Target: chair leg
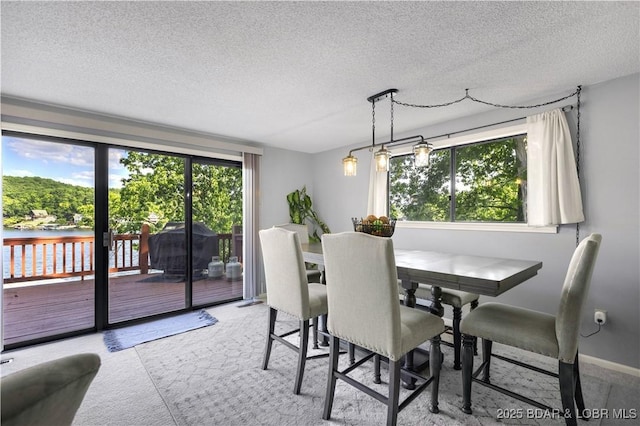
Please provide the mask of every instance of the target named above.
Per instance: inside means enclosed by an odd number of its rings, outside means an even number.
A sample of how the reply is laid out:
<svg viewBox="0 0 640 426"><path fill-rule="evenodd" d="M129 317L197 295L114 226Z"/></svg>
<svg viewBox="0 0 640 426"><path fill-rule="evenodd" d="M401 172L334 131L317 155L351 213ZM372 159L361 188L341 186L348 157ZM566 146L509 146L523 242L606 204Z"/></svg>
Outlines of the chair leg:
<svg viewBox="0 0 640 426"><path fill-rule="evenodd" d="M395 426L397 422L397 417L399 409L398 404L399 404L400 384L400 375L402 360L395 361L389 360L389 392L387 404L388 405L387 426Z"/></svg>
<svg viewBox="0 0 640 426"><path fill-rule="evenodd" d="M295 383L294 388L294 394L299 395L303 378L306 361L308 344L309 336L309 321L307 320L300 321L300 338L298 358L298 364Z"/></svg>
<svg viewBox="0 0 640 426"><path fill-rule="evenodd" d="M470 309L471 311L478 307L479 303L478 300L473 300L475 301L470 302ZM474 337L473 350L474 348L474 355L478 355L477 346L477 339L478 338Z"/></svg>
<svg viewBox="0 0 640 426"><path fill-rule="evenodd" d="M318 342L318 327L319 317L315 317L314 319L313 317L313 349L319 349Z"/></svg>
<svg viewBox="0 0 640 426"><path fill-rule="evenodd" d="M380 355L375 353L374 358L374 378L373 382L377 384L381 384L380 361Z"/></svg>
<svg viewBox="0 0 640 426"><path fill-rule="evenodd" d="M574 392L576 384L574 374L575 368L574 364L565 363L559 360L559 383L562 402L563 412L562 414L565 419L567 426L576 426L577 424L574 401L575 401L575 396Z"/></svg>
<svg viewBox="0 0 640 426"><path fill-rule="evenodd" d="M348 348L349 364L352 365L355 363L355 345L352 343L348 343Z"/></svg>
<svg viewBox="0 0 640 426"><path fill-rule="evenodd" d="M460 324L462 316L462 308L453 307L453 335L454 357L454 370L461 370L461 341Z"/></svg>
<svg viewBox="0 0 640 426"><path fill-rule="evenodd" d="M329 372L327 382L325 400L324 409L322 418L329 421L331 414L337 379L335 373L338 368L338 358L340 350L339 349L340 343L338 337L330 336L330 353Z"/></svg>
<svg viewBox="0 0 640 426"><path fill-rule="evenodd" d="M273 308L269 308L268 323L267 339L265 351L262 365L262 369L265 370L267 369L271 351L272 347L273 340L272 336L274 332L277 315L277 310Z"/></svg>
<svg viewBox="0 0 640 426"><path fill-rule="evenodd" d="M483 351L482 358L484 366L483 369L483 380L486 382L490 382L490 367L492 348L492 340L483 339Z"/></svg>
<svg viewBox="0 0 640 426"><path fill-rule="evenodd" d="M574 363L574 369L575 391L575 400L578 411L578 418L588 419L589 417L585 405L581 386L579 368L578 357L578 353L576 353L576 357Z"/></svg>
<svg viewBox="0 0 640 426"><path fill-rule="evenodd" d="M463 399L462 411L467 414L472 414L471 403L471 391L473 368L473 346L474 336L463 335L462 364Z"/></svg>
<svg viewBox="0 0 640 426"><path fill-rule="evenodd" d="M438 399L439 385L440 373L442 361L440 343L441 337L438 335L431 339L430 350L430 373L433 380L431 384L432 387L431 392L431 402L430 411L433 413L439 413Z"/></svg>

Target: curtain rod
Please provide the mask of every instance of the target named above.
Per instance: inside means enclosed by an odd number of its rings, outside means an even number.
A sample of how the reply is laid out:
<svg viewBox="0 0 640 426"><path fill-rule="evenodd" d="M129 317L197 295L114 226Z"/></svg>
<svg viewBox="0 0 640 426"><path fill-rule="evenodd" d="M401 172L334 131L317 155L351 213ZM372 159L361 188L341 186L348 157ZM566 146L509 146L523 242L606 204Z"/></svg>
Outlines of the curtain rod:
<svg viewBox="0 0 640 426"><path fill-rule="evenodd" d="M436 136L429 137L424 139L430 140L431 139L436 139L467 132L495 126L509 123L525 119L528 117L527 116L520 117L490 124L475 127L463 130L448 133ZM576 107L572 104L560 108L565 112L573 110Z"/></svg>
<svg viewBox="0 0 640 426"><path fill-rule="evenodd" d="M416 135L399 139L358 147L350 150L349 155L356 151L383 145L400 145L412 142L418 138L423 142L426 140L431 140L468 132L485 128L513 122L525 119L528 117L524 116L521 117L485 125L475 127L453 132L443 134L426 138L421 135ZM571 111L576 107L572 104L561 107L563 112Z"/></svg>

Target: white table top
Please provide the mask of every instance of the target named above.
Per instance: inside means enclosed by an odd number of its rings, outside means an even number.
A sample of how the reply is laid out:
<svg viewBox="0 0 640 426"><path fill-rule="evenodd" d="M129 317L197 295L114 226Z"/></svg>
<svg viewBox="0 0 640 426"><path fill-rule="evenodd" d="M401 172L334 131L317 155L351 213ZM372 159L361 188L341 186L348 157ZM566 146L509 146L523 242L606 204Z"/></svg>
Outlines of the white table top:
<svg viewBox="0 0 640 426"><path fill-rule="evenodd" d="M410 288L417 282L490 296L496 296L533 277L542 266L542 262L536 261L445 253L432 251L395 249L395 256L399 279L403 280L403 286ZM321 243L302 244L304 258L306 262L324 265Z"/></svg>

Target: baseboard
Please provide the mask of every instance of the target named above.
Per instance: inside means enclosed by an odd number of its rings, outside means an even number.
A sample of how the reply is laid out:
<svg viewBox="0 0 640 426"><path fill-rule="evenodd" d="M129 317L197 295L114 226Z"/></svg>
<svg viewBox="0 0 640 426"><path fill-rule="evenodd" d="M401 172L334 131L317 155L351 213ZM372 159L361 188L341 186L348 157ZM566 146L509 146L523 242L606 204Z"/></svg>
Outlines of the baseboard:
<svg viewBox="0 0 640 426"><path fill-rule="evenodd" d="M640 377L640 369L617 363L586 355L580 354L579 356L580 362L588 363L607 369L631 375L636 377Z"/></svg>

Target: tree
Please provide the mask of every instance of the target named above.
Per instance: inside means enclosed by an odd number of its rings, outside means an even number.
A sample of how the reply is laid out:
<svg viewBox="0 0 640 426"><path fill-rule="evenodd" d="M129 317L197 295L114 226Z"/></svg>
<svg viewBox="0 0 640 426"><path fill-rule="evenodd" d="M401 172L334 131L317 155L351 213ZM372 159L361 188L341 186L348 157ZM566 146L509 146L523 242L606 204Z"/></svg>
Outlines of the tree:
<svg viewBox="0 0 640 426"><path fill-rule="evenodd" d="M444 150L431 152L430 166L426 168L415 168L412 156L405 156L392 158L392 164L390 176L390 215L401 220L434 221L448 221L450 216L449 190L450 186L450 151Z"/></svg>
<svg viewBox="0 0 640 426"><path fill-rule="evenodd" d="M114 228L121 232L139 232L143 223L149 223L152 233L161 230L167 222L181 222L185 221L184 202L184 184L185 162L182 158L158 154L131 151L119 161L127 168L128 177L123 179L116 210L111 212ZM208 164L194 163L192 169L192 216L194 221L201 221L217 233L230 233L233 225L242 225L242 172L240 168ZM150 223L151 216L157 217L157 223Z"/></svg>
<svg viewBox="0 0 640 426"><path fill-rule="evenodd" d="M452 220L482 222L490 221L507 222L526 222L526 136L519 136L483 143L449 148L432 152L430 166L426 169L413 167L413 159L409 156L397 157L393 159L390 177L390 191L391 215L401 219L424 221L447 221ZM455 194L451 194L452 179L450 169L451 157L455 152ZM452 195L455 195L455 213L451 216L450 203Z"/></svg>

